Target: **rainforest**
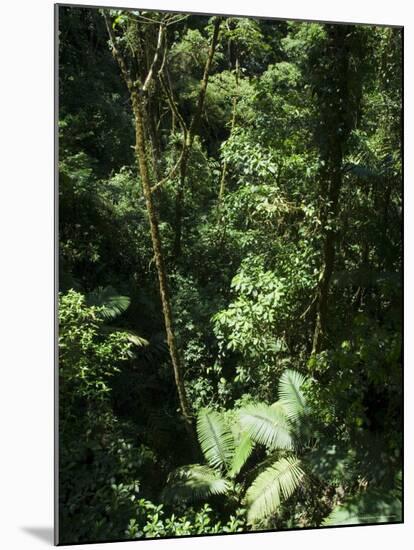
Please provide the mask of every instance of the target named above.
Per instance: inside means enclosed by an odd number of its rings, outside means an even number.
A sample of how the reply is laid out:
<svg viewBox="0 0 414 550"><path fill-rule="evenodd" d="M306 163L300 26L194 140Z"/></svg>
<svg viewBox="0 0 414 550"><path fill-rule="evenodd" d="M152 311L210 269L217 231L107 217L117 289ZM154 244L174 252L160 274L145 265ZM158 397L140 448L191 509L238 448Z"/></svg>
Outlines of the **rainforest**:
<svg viewBox="0 0 414 550"><path fill-rule="evenodd" d="M393 27L68 6L58 6L58 92L59 400L59 544L402 522L402 389L403 255L402 104L402 28Z"/></svg>

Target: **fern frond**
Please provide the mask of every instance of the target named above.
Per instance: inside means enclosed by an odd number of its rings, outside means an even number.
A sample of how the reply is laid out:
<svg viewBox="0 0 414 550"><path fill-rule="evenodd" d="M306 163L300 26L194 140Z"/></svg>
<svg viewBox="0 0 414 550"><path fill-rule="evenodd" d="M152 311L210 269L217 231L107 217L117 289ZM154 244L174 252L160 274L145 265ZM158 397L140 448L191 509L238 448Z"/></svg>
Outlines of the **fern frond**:
<svg viewBox="0 0 414 550"><path fill-rule="evenodd" d="M197 422L197 433L202 451L208 463L214 468L220 468L227 467L233 457L234 449L234 440L232 432L225 424L222 417L218 412L207 409L201 409L198 415Z"/></svg>
<svg viewBox="0 0 414 550"><path fill-rule="evenodd" d="M282 410L262 403L258 403L246 407L240 410L239 417L243 430L248 433L252 440L271 449L293 449L293 442L288 421Z"/></svg>
<svg viewBox="0 0 414 550"><path fill-rule="evenodd" d="M281 501L290 497L299 486L305 474L301 467L299 459L292 457L287 457L279 460L260 474L246 492L246 503L248 507L248 522L252 524L275 513L280 505Z"/></svg>
<svg viewBox="0 0 414 550"><path fill-rule="evenodd" d="M232 486L228 480L221 477L217 471L208 466L197 464L193 464L178 468L169 475L167 487L164 489L162 497L164 501L169 503L189 501L193 502L206 499L213 495L220 495L228 493Z"/></svg>

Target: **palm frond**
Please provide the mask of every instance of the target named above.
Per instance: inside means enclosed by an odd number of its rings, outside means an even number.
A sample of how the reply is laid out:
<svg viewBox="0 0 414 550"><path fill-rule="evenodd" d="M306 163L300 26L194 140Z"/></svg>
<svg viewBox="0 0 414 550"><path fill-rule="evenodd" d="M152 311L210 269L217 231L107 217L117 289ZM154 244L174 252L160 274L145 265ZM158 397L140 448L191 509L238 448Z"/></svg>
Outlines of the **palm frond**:
<svg viewBox="0 0 414 550"><path fill-rule="evenodd" d="M141 336L136 332L130 329L128 329L121 327L105 326L101 328L101 332L106 333L120 333L125 334L129 342L131 342L134 346L142 348L150 345L149 341Z"/></svg>
<svg viewBox="0 0 414 550"><path fill-rule="evenodd" d="M236 446L231 463L229 473L230 477L235 477L240 471L244 465L251 454L255 444L248 433L242 433L239 441Z"/></svg>
<svg viewBox="0 0 414 550"><path fill-rule="evenodd" d="M293 442L288 421L282 410L273 407L262 403L257 404L249 405L240 410L239 417L243 429L248 433L252 440L271 449L293 449Z"/></svg>
<svg viewBox="0 0 414 550"><path fill-rule="evenodd" d="M301 467L300 461L295 457L286 457L279 460L260 474L246 492L246 503L248 507L248 522L252 524L273 514L276 512L282 500L289 498L299 486L305 474Z"/></svg>
<svg viewBox="0 0 414 550"><path fill-rule="evenodd" d="M281 415L286 417L287 419L287 413L285 405L280 401L276 401L270 405L271 408L275 410Z"/></svg>
<svg viewBox="0 0 414 550"><path fill-rule="evenodd" d="M218 412L207 409L201 409L198 415L197 422L197 433L202 451L208 463L214 468L220 468L227 467L233 457L234 449L234 440L232 432L225 424L222 417Z"/></svg>
<svg viewBox="0 0 414 550"><path fill-rule="evenodd" d="M149 363L159 363L164 361L169 355L168 345L166 341L165 332L160 332L151 336L151 338L149 342L149 346L145 349L145 353L141 356Z"/></svg>
<svg viewBox="0 0 414 550"><path fill-rule="evenodd" d="M282 375L279 382L279 400L284 407L289 420L295 421L306 412L306 402L305 397L302 391L302 387L306 379L303 375L293 370L286 370Z"/></svg>
<svg viewBox="0 0 414 550"><path fill-rule="evenodd" d="M86 302L88 306L95 306L100 308L99 315L106 321L110 321L122 314L130 306L130 298L127 296L119 295L115 288L111 286L107 286L105 287L99 287L86 295Z"/></svg>
<svg viewBox="0 0 414 550"><path fill-rule="evenodd" d="M228 493L232 486L228 480L221 477L217 471L205 465L195 464L180 467L173 471L169 476L167 485L163 492L162 497L164 501L169 503L189 501L193 502L206 499L213 495L220 495Z"/></svg>

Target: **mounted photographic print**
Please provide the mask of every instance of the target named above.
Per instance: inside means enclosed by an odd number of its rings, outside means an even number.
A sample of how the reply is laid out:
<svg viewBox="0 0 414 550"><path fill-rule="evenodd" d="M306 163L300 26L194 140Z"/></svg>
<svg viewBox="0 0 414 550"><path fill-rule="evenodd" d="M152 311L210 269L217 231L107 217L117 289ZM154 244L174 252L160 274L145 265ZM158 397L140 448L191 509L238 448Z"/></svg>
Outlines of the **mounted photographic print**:
<svg viewBox="0 0 414 550"><path fill-rule="evenodd" d="M267 18L56 5L56 21L58 261L58 296L56 544L69 544L402 522L402 323L403 319L402 250L402 28L380 25L271 19Z"/></svg>

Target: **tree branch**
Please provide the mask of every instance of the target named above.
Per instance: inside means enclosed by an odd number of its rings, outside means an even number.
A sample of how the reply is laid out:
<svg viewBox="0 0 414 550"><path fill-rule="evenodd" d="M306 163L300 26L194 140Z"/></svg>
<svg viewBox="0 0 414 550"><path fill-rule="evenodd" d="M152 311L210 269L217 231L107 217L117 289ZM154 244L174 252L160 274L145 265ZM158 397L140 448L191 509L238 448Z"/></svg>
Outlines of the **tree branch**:
<svg viewBox="0 0 414 550"><path fill-rule="evenodd" d="M214 24L214 28L211 42L208 55L205 66L202 80L199 92L196 110L190 125L189 133L190 141L190 148L193 142L195 133L198 127L201 117L208 83L209 75L215 51L217 44L219 31L221 22L221 17L216 17Z"/></svg>
<svg viewBox="0 0 414 550"><path fill-rule="evenodd" d="M217 43L221 21L221 17L215 18L213 33L201 83L198 98L196 110L192 119L185 142L185 146L180 165L180 183L176 194L175 215L175 233L174 252L177 259L181 253L182 216L184 189L190 155L196 132L198 128L203 108L208 82L209 75Z"/></svg>
<svg viewBox="0 0 414 550"><path fill-rule="evenodd" d="M172 91L168 89L168 87L163 76L159 72L159 80L161 84L163 90L167 98L168 103L171 110L176 117L185 135L189 132L186 124L177 107L172 94Z"/></svg>
<svg viewBox="0 0 414 550"><path fill-rule="evenodd" d="M155 184L151 189L151 193L152 193L162 186L165 183L174 176L176 172L177 172L185 152L186 146L185 141L184 141L180 156L175 164L168 174L167 176L166 176Z"/></svg>
<svg viewBox="0 0 414 550"><path fill-rule="evenodd" d="M102 10L108 34L110 38L111 51L113 56L117 62L120 68L123 77L125 81L130 92L134 89L134 85L129 69L128 71L127 65L121 53L116 46L116 41L111 22L108 16L104 10Z"/></svg>
<svg viewBox="0 0 414 550"><path fill-rule="evenodd" d="M164 29L164 25L162 22L159 27L156 50L155 54L143 86L143 91L146 92L150 85L153 75L155 68L159 59L163 41Z"/></svg>

